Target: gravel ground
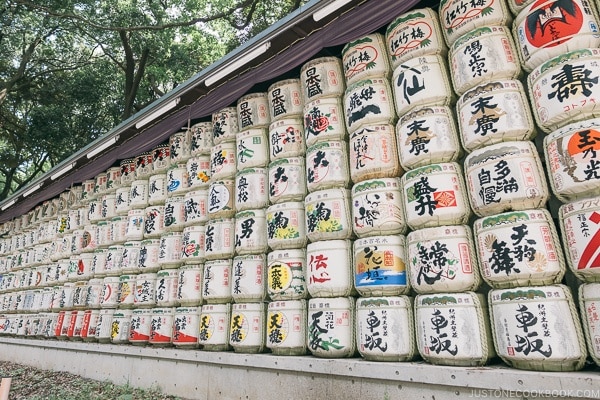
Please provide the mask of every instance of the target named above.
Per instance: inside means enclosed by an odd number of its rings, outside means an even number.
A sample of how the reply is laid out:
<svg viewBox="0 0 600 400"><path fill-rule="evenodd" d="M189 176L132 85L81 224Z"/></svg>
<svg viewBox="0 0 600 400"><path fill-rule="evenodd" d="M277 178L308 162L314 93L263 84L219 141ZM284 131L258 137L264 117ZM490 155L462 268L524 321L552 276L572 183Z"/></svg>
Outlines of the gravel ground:
<svg viewBox="0 0 600 400"><path fill-rule="evenodd" d="M118 386L106 381L102 382L81 377L70 373L42 370L25 365L8 362L0 361L0 377L11 377L12 381L8 400L184 400L178 397L166 395L158 391L137 389L130 386Z"/></svg>

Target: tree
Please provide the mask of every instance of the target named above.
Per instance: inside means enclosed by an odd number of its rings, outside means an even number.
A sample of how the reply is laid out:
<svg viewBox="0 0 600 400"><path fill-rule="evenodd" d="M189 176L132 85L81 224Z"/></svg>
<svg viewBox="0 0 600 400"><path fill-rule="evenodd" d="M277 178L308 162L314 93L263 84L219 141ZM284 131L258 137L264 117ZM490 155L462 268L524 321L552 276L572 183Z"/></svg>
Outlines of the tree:
<svg viewBox="0 0 600 400"><path fill-rule="evenodd" d="M0 188L0 201L71 154L189 78L303 3L307 0L287 0L275 2L267 0L80 0L8 0L0 9Z"/></svg>

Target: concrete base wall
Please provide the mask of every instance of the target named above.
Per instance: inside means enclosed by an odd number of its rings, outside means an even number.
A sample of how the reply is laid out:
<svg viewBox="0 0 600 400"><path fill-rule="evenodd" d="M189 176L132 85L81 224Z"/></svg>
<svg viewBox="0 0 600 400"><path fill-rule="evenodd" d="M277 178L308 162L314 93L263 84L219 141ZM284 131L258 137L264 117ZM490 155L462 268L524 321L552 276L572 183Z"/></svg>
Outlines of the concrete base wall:
<svg viewBox="0 0 600 400"><path fill-rule="evenodd" d="M243 354L231 352L215 352L170 348L137 347L137 346L11 338L0 338L0 359L52 370L64 371L95 379L145 388L159 388L165 393L191 399L296 399L333 400L410 399L511 398L539 398L544 396L558 398L600 398L600 375L597 371L555 373L526 371L499 366L471 368L463 367L434 366L423 362L402 363L394 362L371 362L359 358L343 359L323 359L310 356L278 356L271 354Z"/></svg>

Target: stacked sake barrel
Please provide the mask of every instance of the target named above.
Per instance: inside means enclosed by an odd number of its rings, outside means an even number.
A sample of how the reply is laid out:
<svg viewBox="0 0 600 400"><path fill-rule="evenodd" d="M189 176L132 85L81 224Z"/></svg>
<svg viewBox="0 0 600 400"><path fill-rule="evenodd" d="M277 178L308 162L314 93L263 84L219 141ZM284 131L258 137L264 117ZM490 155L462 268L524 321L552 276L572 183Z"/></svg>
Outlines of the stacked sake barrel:
<svg viewBox="0 0 600 400"><path fill-rule="evenodd" d="M388 26L386 35L390 57L394 71L392 79L396 108L399 118L397 125L399 160L407 172L402 176L401 183L406 223L411 230L407 235L406 256L411 286L417 295L414 301L417 349L427 362L446 365L484 365L494 356L484 298L475 291L479 288L480 282L471 229L468 225L471 215L463 172L457 161L463 153L459 143L455 115L451 108L456 100L446 62L447 49L438 20L438 14L430 9L417 9L401 15Z"/></svg>
<svg viewBox="0 0 600 400"><path fill-rule="evenodd" d="M507 24L513 19L502 1L464 10L459 1L440 4L440 18L449 47L454 89L459 98L456 106L462 144L469 154L463 162L471 207L478 218L473 225L482 277L492 288L487 295L496 352L506 363L517 368L541 370L574 370L583 367L586 354L578 318L569 288L560 284L565 272L564 262L554 223L546 207L549 197L541 156L532 140L537 132L520 78L523 74L521 66L528 72L541 52L534 56L532 49L523 46L521 25L525 18L519 13L514 24L516 47ZM540 25L539 14L529 19L528 28L544 30L544 20ZM546 112L535 103L533 109L539 129L543 129L538 114ZM529 93L539 92L539 88L532 91L532 75L528 76Z"/></svg>
<svg viewBox="0 0 600 400"><path fill-rule="evenodd" d="M410 287L406 270L405 239L406 225L403 210L400 177L403 172L398 158L395 123L397 119L390 79L392 71L383 35L375 33L357 39L347 44L342 51L345 81L347 86L344 96L345 119L349 135L349 167L352 186L351 193L352 229L356 237L352 247L351 265L355 288L359 296L356 300L355 325L357 351L366 359L385 361L403 361L413 359L416 353L413 325L412 299L406 296Z"/></svg>
<svg viewBox="0 0 600 400"><path fill-rule="evenodd" d="M270 249L267 255L267 272L266 287L269 298L266 332L266 345L274 354L285 355L301 355L307 352L306 336L307 328L307 303L308 293L306 279L306 230L304 200L307 194L306 167L305 157L306 151L305 129L303 120L304 100L300 79L296 78L278 81L269 86L267 93L270 117L269 136L268 192L269 206L266 211L267 228L266 233L267 243Z"/></svg>
<svg viewBox="0 0 600 400"><path fill-rule="evenodd" d="M235 352L254 353L263 352L266 348L266 334L267 294L266 287L267 253L268 247L266 210L269 204L268 179L269 150L268 129L271 118L269 110L267 92L248 93L237 101L237 114L239 130L236 135L236 154L237 172L235 176L234 204L235 210L233 237L233 253L230 280L231 315L229 323L229 343Z"/></svg>
<svg viewBox="0 0 600 400"><path fill-rule="evenodd" d="M515 17L513 31L523 69L528 72L527 83L533 114L538 127L546 134L543 140L543 151L552 194L562 203L558 215L567 263L579 282L579 307L589 353L596 364L600 362L600 350L598 346L598 318L596 306L600 294L597 283L600 277L593 267L600 266L600 260L597 254L600 236L596 228L600 190L600 176L597 172L598 159L596 153L600 112L595 104L600 95L598 84L598 63L600 39L598 25L597 3L586 1L575 0L567 3L553 2L528 1L521 4L508 3ZM569 369L576 369L582 366L585 358L585 345L577 325L568 334L578 339L563 339L571 341L571 346L558 356L570 360ZM552 342L552 349L540 346L540 350L549 353L562 349ZM578 321L569 293L567 297L572 317ZM566 315L566 306L561 314Z"/></svg>

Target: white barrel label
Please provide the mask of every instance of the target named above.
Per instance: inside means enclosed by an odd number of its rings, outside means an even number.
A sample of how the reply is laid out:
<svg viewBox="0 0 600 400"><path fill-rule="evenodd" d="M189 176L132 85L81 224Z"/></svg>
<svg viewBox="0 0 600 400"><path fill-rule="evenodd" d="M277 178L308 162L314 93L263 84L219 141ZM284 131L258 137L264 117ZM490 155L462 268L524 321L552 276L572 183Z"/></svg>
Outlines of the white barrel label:
<svg viewBox="0 0 600 400"><path fill-rule="evenodd" d="M376 78L359 81L355 83L347 88L344 97L344 104L346 120L346 125L349 132L353 132L366 124L391 123L395 121L396 115L393 102L391 89L387 79Z"/></svg>
<svg viewBox="0 0 600 400"><path fill-rule="evenodd" d="M273 161L269 166L269 201L273 204L279 203L285 201L303 201L306 195L307 190L306 183L306 175L305 158L300 156L296 157L284 158Z"/></svg>
<svg viewBox="0 0 600 400"><path fill-rule="evenodd" d="M237 134L236 138L237 152L236 160L237 164L237 169L257 167L265 167L269 161L269 145L267 141L267 129L250 129Z"/></svg>
<svg viewBox="0 0 600 400"><path fill-rule="evenodd" d="M212 122L201 122L194 125L190 128L191 132L190 145L190 155L193 157L197 155L205 155L210 154L210 151L213 144L212 137L213 131Z"/></svg>
<svg viewBox="0 0 600 400"><path fill-rule="evenodd" d="M394 94L395 107L397 115L403 115L409 112L415 107L428 105L449 106L452 102L454 98L454 92L452 86L445 59L438 55L429 55L427 56L415 57L404 62L395 69L392 78L392 83Z"/></svg>
<svg viewBox="0 0 600 400"><path fill-rule="evenodd" d="M372 178L394 177L400 175L400 168L397 151L395 130L393 126L384 124L385 125L370 125L353 132L350 136L350 150L349 157L350 175L353 182L357 182Z"/></svg>
<svg viewBox="0 0 600 400"><path fill-rule="evenodd" d="M305 154L304 135L304 127L302 119L298 117L279 120L270 124L269 131L270 141L269 139L270 157L271 161L281 158L290 157L301 156Z"/></svg>
<svg viewBox="0 0 600 400"><path fill-rule="evenodd" d="M452 111L448 106L440 107L432 106L415 109L400 118L397 125L397 141L398 153L401 165L407 169L411 169L429 164L455 161L460 156L461 151L458 139L458 132Z"/></svg>
<svg viewBox="0 0 600 400"><path fill-rule="evenodd" d="M390 71L390 67L383 37L381 34L375 33L347 43L342 50L343 60L342 58L346 83L350 84L370 76L388 77Z"/></svg>

